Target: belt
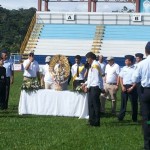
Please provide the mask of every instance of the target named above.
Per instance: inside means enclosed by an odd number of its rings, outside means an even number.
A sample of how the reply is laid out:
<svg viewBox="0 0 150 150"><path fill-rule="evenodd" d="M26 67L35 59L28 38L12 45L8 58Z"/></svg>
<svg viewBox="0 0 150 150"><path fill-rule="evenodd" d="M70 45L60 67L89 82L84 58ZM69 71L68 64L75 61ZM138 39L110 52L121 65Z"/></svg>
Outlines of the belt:
<svg viewBox="0 0 150 150"><path fill-rule="evenodd" d="M113 85L117 85L117 83L108 83L106 84Z"/></svg>
<svg viewBox="0 0 150 150"><path fill-rule="evenodd" d="M23 76L26 78L33 79L37 77L31 77Z"/></svg>
<svg viewBox="0 0 150 150"><path fill-rule="evenodd" d="M132 84L124 84L126 85L122 85L125 86L132 86Z"/></svg>

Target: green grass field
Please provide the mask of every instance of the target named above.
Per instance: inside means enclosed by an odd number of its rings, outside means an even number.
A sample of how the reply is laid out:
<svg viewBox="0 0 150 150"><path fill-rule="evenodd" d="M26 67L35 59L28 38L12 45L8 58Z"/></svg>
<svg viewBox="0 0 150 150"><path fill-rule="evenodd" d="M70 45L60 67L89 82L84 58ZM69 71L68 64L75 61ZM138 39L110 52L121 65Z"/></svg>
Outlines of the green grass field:
<svg viewBox="0 0 150 150"><path fill-rule="evenodd" d="M15 75L15 80L14 85L11 86L11 90L9 102L9 108L7 112L0 111L0 150L141 150L143 146L143 137L142 133L141 124L136 124L132 123L131 118L130 106L130 102L128 102L128 111L125 118L123 122L118 122L117 118L109 115L110 109L110 103L111 102L107 101L107 108L108 116L101 118L101 127L90 127L86 125L87 120L83 119L74 118L66 117L42 116L25 115L21 116L18 115L18 106L20 94L20 88L22 81L22 73L18 72ZM118 92L118 96L117 111L119 111L120 105L120 92ZM140 120L140 117L137 118Z"/></svg>

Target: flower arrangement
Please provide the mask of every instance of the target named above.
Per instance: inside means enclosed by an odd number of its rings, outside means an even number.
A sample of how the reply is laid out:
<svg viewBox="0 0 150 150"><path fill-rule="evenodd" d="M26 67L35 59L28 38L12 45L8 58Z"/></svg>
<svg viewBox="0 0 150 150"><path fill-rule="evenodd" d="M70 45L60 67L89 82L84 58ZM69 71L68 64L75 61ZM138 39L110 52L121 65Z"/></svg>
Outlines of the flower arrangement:
<svg viewBox="0 0 150 150"><path fill-rule="evenodd" d="M41 88L39 82L35 79L27 79L29 80L24 80L21 87L21 90L24 90L29 93L31 92L35 92Z"/></svg>
<svg viewBox="0 0 150 150"><path fill-rule="evenodd" d="M77 86L75 90L75 92L81 93L85 93L84 88L82 86L81 84L81 86Z"/></svg>

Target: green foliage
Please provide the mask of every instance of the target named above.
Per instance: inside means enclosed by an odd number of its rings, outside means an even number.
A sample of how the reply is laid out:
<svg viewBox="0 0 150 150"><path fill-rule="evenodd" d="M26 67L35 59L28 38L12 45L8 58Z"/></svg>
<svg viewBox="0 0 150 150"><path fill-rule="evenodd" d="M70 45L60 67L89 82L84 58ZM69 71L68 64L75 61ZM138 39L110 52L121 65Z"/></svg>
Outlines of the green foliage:
<svg viewBox="0 0 150 150"><path fill-rule="evenodd" d="M43 116L27 115L18 116L18 107L21 88L22 78L22 72L15 72L15 81L11 88L9 103L9 110L6 112L0 111L0 150L141 150L143 145L143 137L142 133L141 124L139 123L136 124L131 121L130 102L128 104L127 114L123 122L118 122L117 118L109 114L111 102L107 100L107 111L108 115L102 118L101 119L101 127L90 127L86 125L87 120L70 117ZM120 92L119 90L118 95L117 111L119 111L120 105Z"/></svg>
<svg viewBox="0 0 150 150"><path fill-rule="evenodd" d="M23 42L25 36L28 28L30 24L32 18L36 11L36 9L34 8L26 9L22 9L22 8L18 10L8 10L1 7L0 8L0 50L6 48L4 49L8 49L11 53L15 53L20 51L20 47L22 42Z"/></svg>

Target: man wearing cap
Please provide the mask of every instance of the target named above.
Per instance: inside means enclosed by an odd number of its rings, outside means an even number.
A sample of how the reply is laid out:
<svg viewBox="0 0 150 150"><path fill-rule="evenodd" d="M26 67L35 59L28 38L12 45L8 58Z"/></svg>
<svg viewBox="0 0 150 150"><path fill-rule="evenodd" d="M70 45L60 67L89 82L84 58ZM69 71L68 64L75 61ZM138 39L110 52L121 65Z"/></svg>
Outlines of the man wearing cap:
<svg viewBox="0 0 150 150"><path fill-rule="evenodd" d="M137 122L137 112L138 108L137 97L137 93L136 86L137 85L133 84L132 80L132 76L135 70L135 66L133 65L134 61L134 56L130 55L126 55L125 58L125 65L127 65L123 67L119 75L120 77L121 91L122 89L121 96L121 107L120 112L118 116L118 120L121 121L124 119L126 111L127 104L128 98L129 97L131 102L132 114L132 118L133 122Z"/></svg>
<svg viewBox="0 0 150 150"><path fill-rule="evenodd" d="M86 57L88 62L91 66L91 68L89 70L87 81L82 85L88 92L88 99L89 115L89 125L94 126L100 126L100 101L99 97L101 92L103 89L103 81L101 76L102 74L100 69L99 66L98 62L96 60L96 55L94 53L90 52L86 54Z"/></svg>
<svg viewBox="0 0 150 150"><path fill-rule="evenodd" d="M40 79L39 66L38 62L34 60L34 54L32 51L30 54L29 52L28 59L23 62L24 72L23 77L24 75L24 80L33 79L38 78L40 84Z"/></svg>
<svg viewBox="0 0 150 150"><path fill-rule="evenodd" d="M13 84L14 80L14 70L13 63L8 60L8 51L6 50L2 50L1 55L2 58L4 62L4 65L3 65L6 69L6 98L4 106L4 109L7 109L8 107L9 92L10 90L10 84Z"/></svg>
<svg viewBox="0 0 150 150"><path fill-rule="evenodd" d="M47 63L43 66L42 77L42 84L44 85L45 89L52 89L53 88L53 84L54 82L52 72L54 71L50 70L53 68L50 69L49 63L51 59L51 56L47 56L45 59L45 63Z"/></svg>
<svg viewBox="0 0 150 150"><path fill-rule="evenodd" d="M144 150L150 150L150 43L149 41L146 45L145 49L145 53L147 57L146 59L140 62L139 63L136 70L133 75L132 79L133 83L138 83L140 78L141 85L142 85L141 89L142 97L141 104L142 102L142 114L143 122L144 138Z"/></svg>
<svg viewBox="0 0 150 150"><path fill-rule="evenodd" d="M116 95L118 90L119 82L119 77L120 69L119 65L114 62L114 57L110 56L111 57L107 57L108 64L106 65L105 74L104 82L105 82L104 86L105 92L104 94L101 94L101 112L104 113L105 113L105 105L106 97L108 97L110 95L111 100L112 104L112 108L111 113L114 114L116 113L116 99L117 99Z"/></svg>
<svg viewBox="0 0 150 150"><path fill-rule="evenodd" d="M81 83L84 83L84 79L85 69L84 65L81 63L81 56L80 55L76 55L75 58L75 64L71 67L71 71L73 79L73 88L75 91L76 87L77 87L81 85Z"/></svg>
<svg viewBox="0 0 150 150"><path fill-rule="evenodd" d="M140 97L142 96L141 93L141 87L140 78L137 84L136 83L138 97L139 102L140 106L140 116L142 114L141 103L142 98ZM141 62L143 59L143 54L141 53L136 53L135 55L136 61L135 65L136 69L137 67L140 61Z"/></svg>

